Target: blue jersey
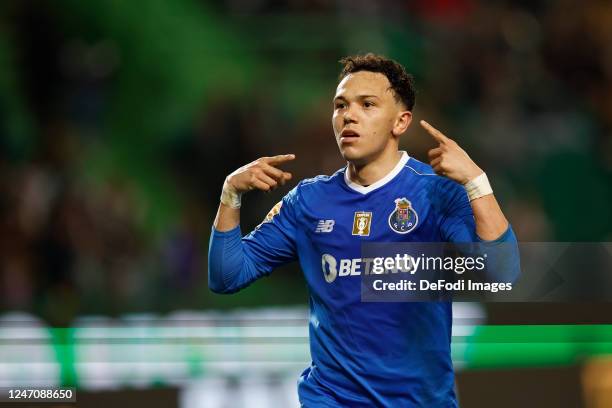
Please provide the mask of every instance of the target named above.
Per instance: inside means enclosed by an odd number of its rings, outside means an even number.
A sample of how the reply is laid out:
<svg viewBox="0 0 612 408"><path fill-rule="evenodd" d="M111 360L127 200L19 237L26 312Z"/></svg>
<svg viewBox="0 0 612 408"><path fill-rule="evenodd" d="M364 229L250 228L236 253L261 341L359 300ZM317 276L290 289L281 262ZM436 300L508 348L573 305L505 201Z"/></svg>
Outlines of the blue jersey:
<svg viewBox="0 0 612 408"><path fill-rule="evenodd" d="M213 229L209 255L209 283L216 292L232 292L269 273L278 265L295 260L299 262L309 289L310 317L309 331L312 363L302 374L298 382L299 399L304 407L456 407L454 376L450 352L452 311L450 302L367 303L361 301L361 265L353 260L360 259L362 242L478 242L472 210L464 188L451 180L435 175L431 167L402 153L402 159L384 179L366 187L350 182L343 168L331 176L321 176L302 181L284 197L257 228L236 243L237 230L221 233ZM516 240L510 226L499 241ZM228 244L234 235L234 244Z"/></svg>

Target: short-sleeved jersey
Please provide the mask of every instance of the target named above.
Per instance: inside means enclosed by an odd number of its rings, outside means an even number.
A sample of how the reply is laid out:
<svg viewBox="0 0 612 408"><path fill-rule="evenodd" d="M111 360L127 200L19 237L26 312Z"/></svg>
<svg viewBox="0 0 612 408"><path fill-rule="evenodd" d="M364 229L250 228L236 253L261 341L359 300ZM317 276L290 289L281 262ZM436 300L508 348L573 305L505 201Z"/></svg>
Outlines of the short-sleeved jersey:
<svg viewBox="0 0 612 408"><path fill-rule="evenodd" d="M242 240L260 273L267 274L277 265L298 259L309 289L310 317L309 331L312 363L303 373L298 383L299 398L304 407L340 406L425 407L455 407L454 376L450 351L452 316L451 304L447 302L366 303L361 301L361 264L352 260L360 258L362 242L471 242L477 240L473 213L464 188L451 180L436 175L431 167L403 153L396 167L383 179L366 187L351 182L343 168L331 176L320 176L300 182L271 212L265 221ZM329 272L331 263L335 273Z"/></svg>

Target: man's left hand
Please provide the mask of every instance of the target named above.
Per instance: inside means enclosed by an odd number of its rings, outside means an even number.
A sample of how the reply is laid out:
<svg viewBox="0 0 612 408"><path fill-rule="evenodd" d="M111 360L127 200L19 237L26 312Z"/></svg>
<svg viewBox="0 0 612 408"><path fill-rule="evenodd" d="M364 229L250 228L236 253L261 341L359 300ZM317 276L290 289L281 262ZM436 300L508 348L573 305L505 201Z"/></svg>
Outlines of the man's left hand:
<svg viewBox="0 0 612 408"><path fill-rule="evenodd" d="M463 185L483 173L483 170L478 167L464 150L453 140L448 137L425 121L421 119L420 124L438 143L438 147L431 149L428 153L430 164L436 173L455 181Z"/></svg>

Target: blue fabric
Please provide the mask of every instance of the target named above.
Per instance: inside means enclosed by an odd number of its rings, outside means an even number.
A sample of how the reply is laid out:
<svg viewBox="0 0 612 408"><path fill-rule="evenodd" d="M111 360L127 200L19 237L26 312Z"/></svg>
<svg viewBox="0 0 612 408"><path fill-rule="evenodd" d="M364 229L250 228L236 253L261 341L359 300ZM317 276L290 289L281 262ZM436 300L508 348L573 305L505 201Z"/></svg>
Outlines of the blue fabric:
<svg viewBox="0 0 612 408"><path fill-rule="evenodd" d="M276 266L295 260L299 262L309 289L310 321L309 328L312 363L302 374L298 382L299 400L306 407L457 407L454 389L454 375L450 353L452 311L451 302L405 303L361 303L359 267L349 273L340 274L332 281L326 280L323 255L330 257L347 273L351 259L360 258L361 242L458 242L517 243L511 227L495 241L481 241L476 234L473 213L464 188L455 182L435 175L430 166L410 158L398 174L384 185L366 193L358 192L348 186L344 178L344 168L331 176L320 176L300 182L282 201L281 211L241 239L239 228L223 233L212 230L209 254L209 285L213 291L221 293L235 292L262 276L269 274ZM396 208L397 198L408 198L419 220L410 232L401 235L391 227L390 216ZM354 218L357 211L372 212L369 236L353 235Z"/></svg>

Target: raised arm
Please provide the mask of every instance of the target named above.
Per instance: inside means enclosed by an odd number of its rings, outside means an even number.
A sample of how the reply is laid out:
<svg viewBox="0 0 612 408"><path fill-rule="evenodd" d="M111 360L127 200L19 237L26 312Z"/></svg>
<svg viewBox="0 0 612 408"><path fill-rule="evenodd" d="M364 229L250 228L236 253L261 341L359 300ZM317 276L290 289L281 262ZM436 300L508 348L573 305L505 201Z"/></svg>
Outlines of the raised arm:
<svg viewBox="0 0 612 408"><path fill-rule="evenodd" d="M295 194L294 189L270 212L262 224L247 236L243 238L240 228L240 210L242 194L255 189L270 191L292 178L290 174L275 167L294 158L294 154L261 158L238 169L226 178L222 191L221 200L211 233L209 244L208 265L208 276L209 288L215 293L232 293L241 289L260 277L269 274L275 266L293 260L295 252L293 237L294 229L294 218L291 212L291 202ZM280 217L279 212L285 202L285 210Z"/></svg>
<svg viewBox="0 0 612 408"><path fill-rule="evenodd" d="M438 174L455 181L466 188L474 216L476 227L476 234L483 240L494 240L498 238L508 230L509 224L500 207L495 197L483 170L477 166L463 149L453 140L443 134L425 121L420 121L421 125L438 143L437 147L429 151L430 164Z"/></svg>

